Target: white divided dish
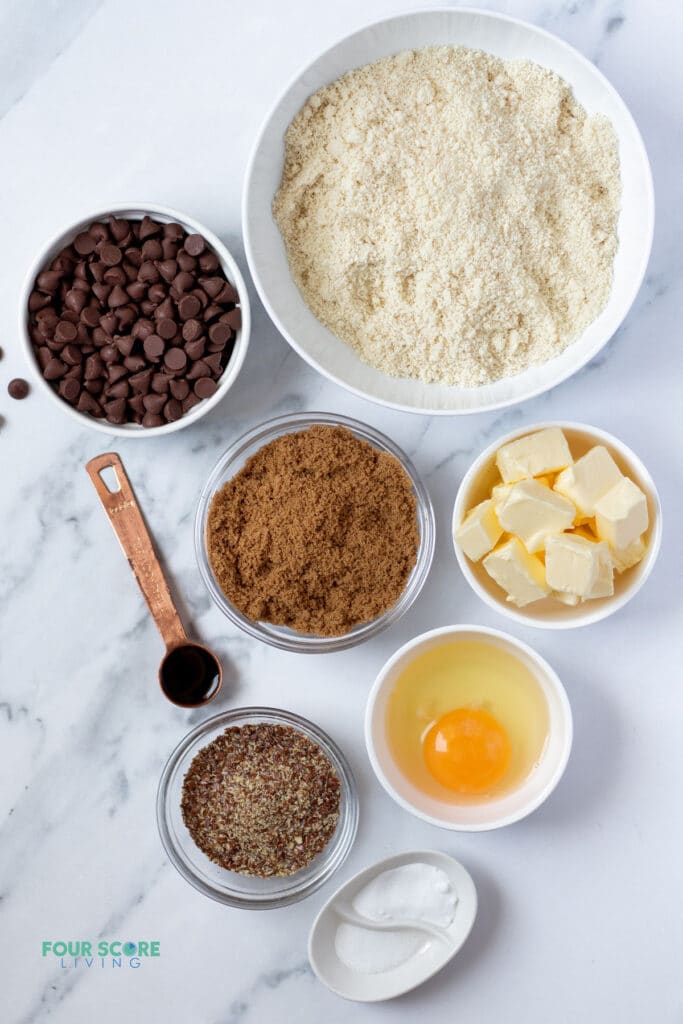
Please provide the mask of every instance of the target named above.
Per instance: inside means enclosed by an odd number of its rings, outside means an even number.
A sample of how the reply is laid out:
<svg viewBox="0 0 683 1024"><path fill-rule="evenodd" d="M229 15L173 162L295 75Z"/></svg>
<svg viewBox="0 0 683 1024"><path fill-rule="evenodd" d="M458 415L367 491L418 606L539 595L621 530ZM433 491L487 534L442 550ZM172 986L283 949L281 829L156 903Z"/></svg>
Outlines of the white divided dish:
<svg viewBox="0 0 683 1024"><path fill-rule="evenodd" d="M641 285L650 253L654 223L654 193L647 155L638 129L618 93L595 66L565 42L535 26L492 12L463 9L438 9L399 15L369 26L345 38L322 55L298 75L273 107L259 134L247 169L243 199L243 222L246 254L255 285L272 320L294 349L319 372L354 393L384 405L412 412L449 415L496 409L531 398L559 384L591 360L610 339L624 319ZM472 389L393 378L364 363L354 350L322 325L306 305L291 276L282 239L270 209L281 179L286 128L311 94L350 70L403 50L435 45L458 45L480 49L504 59L533 61L556 72L571 85L577 99L590 114L602 113L610 119L618 138L622 195L612 292L604 310L579 338L558 357L515 376Z"/></svg>
<svg viewBox="0 0 683 1024"><path fill-rule="evenodd" d="M472 928L477 913L477 894L472 878L461 864L446 854L436 851L408 851L380 861L351 878L331 897L318 914L310 932L308 950L310 963L317 977L336 994L347 999L362 1002L374 1002L394 998L420 985L444 967L462 947ZM420 930L401 925L394 928L383 923L379 929L368 932L378 938L380 950L385 936L394 944L397 936L403 941L408 940L403 959L399 953L395 958L398 962L384 970L358 970L347 965L339 956L336 945L338 929L348 924L348 912L360 891L380 875L404 865L428 865L444 873L448 878L451 890L457 899L452 919L448 925Z"/></svg>

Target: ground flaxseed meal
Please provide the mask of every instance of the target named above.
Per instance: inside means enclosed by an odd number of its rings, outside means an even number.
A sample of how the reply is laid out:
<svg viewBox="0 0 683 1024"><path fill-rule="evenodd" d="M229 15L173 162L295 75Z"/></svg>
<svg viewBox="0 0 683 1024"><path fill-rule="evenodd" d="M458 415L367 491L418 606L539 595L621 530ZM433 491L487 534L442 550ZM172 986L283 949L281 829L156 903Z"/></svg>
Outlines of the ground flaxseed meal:
<svg viewBox="0 0 683 1024"><path fill-rule="evenodd" d="M317 425L298 432L286 434L263 446L234 478L215 494L210 509L207 534L208 557L217 581L229 600L249 618L287 626L302 633L332 636L347 634L355 625L376 618L397 602L415 563L419 540L415 498L409 477L397 459L360 439L344 427Z"/></svg>
<svg viewBox="0 0 683 1024"><path fill-rule="evenodd" d="M184 779L181 804L182 816L193 840L209 859L230 871L257 877L288 876L305 867L321 852L331 839L338 823L340 802L340 782L335 770L319 746L295 728L269 723L260 723L228 728L195 756Z"/></svg>

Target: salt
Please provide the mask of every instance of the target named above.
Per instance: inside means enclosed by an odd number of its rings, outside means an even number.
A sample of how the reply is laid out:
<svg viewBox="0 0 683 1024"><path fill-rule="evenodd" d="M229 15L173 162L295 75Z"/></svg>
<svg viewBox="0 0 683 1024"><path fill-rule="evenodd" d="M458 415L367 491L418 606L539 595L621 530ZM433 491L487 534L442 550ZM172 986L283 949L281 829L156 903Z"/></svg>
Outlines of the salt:
<svg viewBox="0 0 683 1024"><path fill-rule="evenodd" d="M389 923L393 921L416 921L446 928L453 922L458 898L446 873L433 865L415 862L382 872L357 892L351 903L355 913L369 921ZM354 924L341 923L335 935L335 949L341 961L352 970L368 974L376 974L398 967L419 953L431 941L417 931L373 931Z"/></svg>

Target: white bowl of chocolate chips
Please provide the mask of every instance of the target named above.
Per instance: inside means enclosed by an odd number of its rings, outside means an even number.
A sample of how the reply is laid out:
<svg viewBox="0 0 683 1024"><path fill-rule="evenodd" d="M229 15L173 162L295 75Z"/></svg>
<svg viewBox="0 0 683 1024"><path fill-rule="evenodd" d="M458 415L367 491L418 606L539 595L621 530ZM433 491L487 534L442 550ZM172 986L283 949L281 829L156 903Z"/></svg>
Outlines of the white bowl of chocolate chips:
<svg viewBox="0 0 683 1024"><path fill-rule="evenodd" d="M139 438L164 434L189 426L218 404L235 381L245 357L250 331L250 312L246 286L236 262L218 237L191 217L167 207L145 203L127 203L95 211L59 233L45 245L27 274L20 305L20 336L38 386L61 409L82 424L110 435Z"/></svg>

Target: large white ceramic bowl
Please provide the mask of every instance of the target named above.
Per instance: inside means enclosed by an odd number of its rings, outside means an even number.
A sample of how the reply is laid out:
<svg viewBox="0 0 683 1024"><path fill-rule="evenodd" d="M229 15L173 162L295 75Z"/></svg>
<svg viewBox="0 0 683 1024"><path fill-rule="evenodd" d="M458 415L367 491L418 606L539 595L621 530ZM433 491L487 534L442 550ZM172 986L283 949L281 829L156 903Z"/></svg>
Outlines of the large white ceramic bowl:
<svg viewBox="0 0 683 1024"><path fill-rule="evenodd" d="M248 166L243 196L243 226L247 259L257 290L272 320L294 349L319 372L354 393L384 405L407 411L444 415L491 410L526 400L560 383L592 359L610 339L624 319L641 285L650 253L654 222L654 199L651 172L642 139L630 113L613 87L594 65L562 40L532 25L492 12L468 9L436 9L397 15L359 30L326 51L295 78L268 115L258 137ZM606 308L575 343L553 360L496 383L472 389L393 378L363 363L355 351L325 328L308 309L291 276L281 236L271 213L272 201L280 183L283 166L285 131L310 94L352 69L402 50L443 44L462 45L483 50L505 59L527 59L554 70L572 86L577 99L589 112L609 116L618 137L622 184L622 208L618 225L619 245L615 260L613 289Z"/></svg>
<svg viewBox="0 0 683 1024"><path fill-rule="evenodd" d="M505 632L476 625L455 625L435 629L418 636L401 647L382 668L368 696L365 719L365 736L368 755L375 774L386 792L402 807L419 818L445 829L470 832L492 830L520 820L536 809L547 799L563 775L572 746L573 726L571 710L565 690L558 676L546 661L530 647ZM420 789L404 774L394 759L389 745L385 724L388 699L400 674L417 655L449 640L476 640L501 648L524 663L535 678L547 702L549 723L547 741L538 763L520 785L506 795L486 801L461 804L431 796Z"/></svg>
<svg viewBox="0 0 683 1024"><path fill-rule="evenodd" d="M200 222L170 207L149 203L130 202L114 204L91 212L65 228L49 239L37 254L25 277L19 305L19 335L26 359L31 369L36 386L44 393L67 415L81 425L111 436L140 439L160 436L183 429L198 421L221 401L235 382L245 358L250 334L250 310L248 292L238 265L227 248L216 235ZM163 224L178 223L188 232L201 234L217 257L225 275L238 292L242 320L230 358L218 381L217 390L211 397L200 402L178 420L156 427L146 428L134 423L119 425L82 413L65 401L44 378L38 364L29 333L28 312L28 301L37 276L76 235L95 221L105 221L110 213L129 220L140 220L146 215Z"/></svg>
<svg viewBox="0 0 683 1024"><path fill-rule="evenodd" d="M626 444L604 430L581 423L554 421L530 425L516 430L497 439L474 461L461 483L455 501L452 524L453 536L468 510L490 495L491 486L501 481L495 463L496 452L503 445L547 427L558 427L563 430L575 461L597 444L606 447L623 473L632 479L647 496L649 525L645 535L646 553L637 565L614 577L614 592L612 596L583 602L572 607L549 598L519 608L507 602L505 593L487 573L481 562L472 563L454 540L456 558L467 582L489 607L522 625L548 629L567 629L593 624L613 614L629 602L644 585L654 566L660 549L662 536L662 509L656 485L644 464Z"/></svg>

